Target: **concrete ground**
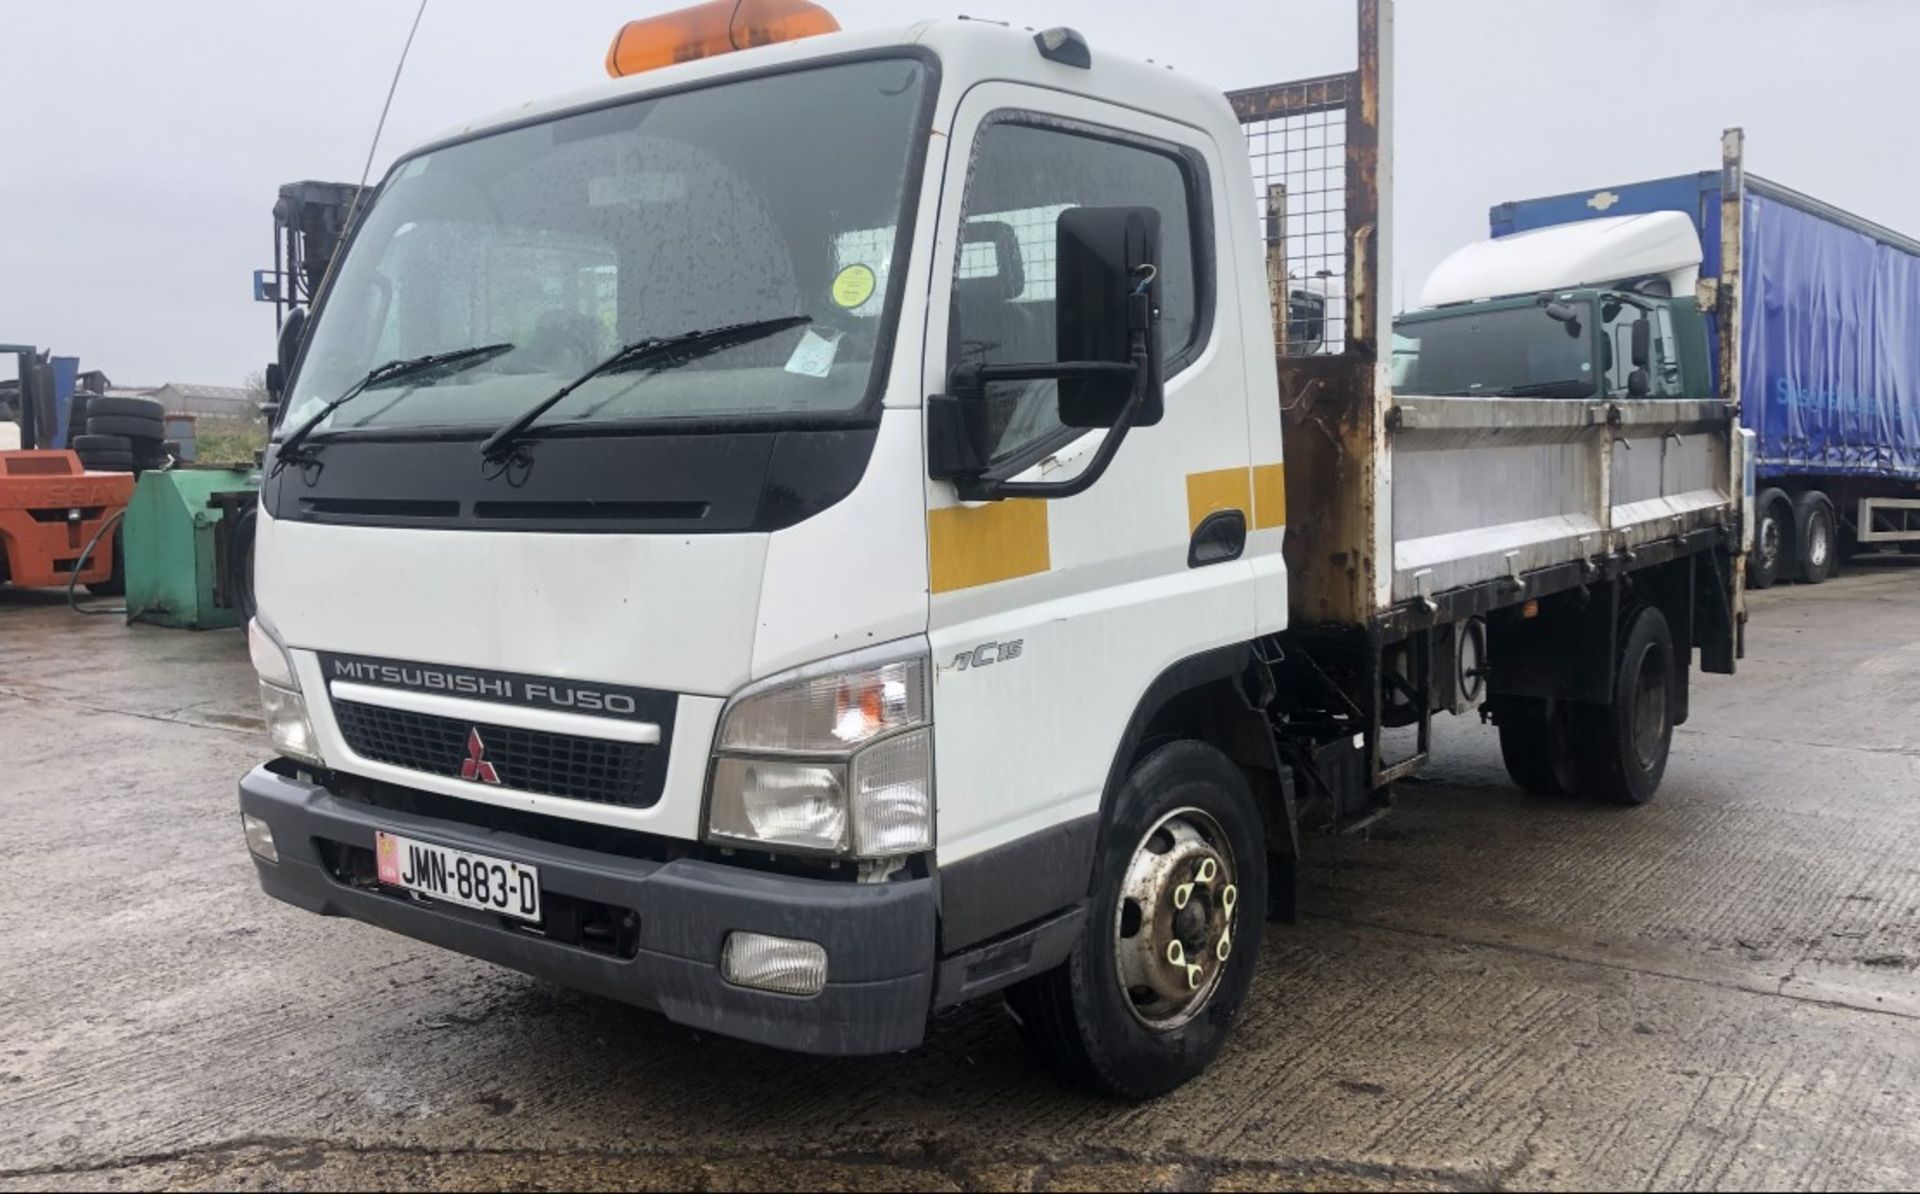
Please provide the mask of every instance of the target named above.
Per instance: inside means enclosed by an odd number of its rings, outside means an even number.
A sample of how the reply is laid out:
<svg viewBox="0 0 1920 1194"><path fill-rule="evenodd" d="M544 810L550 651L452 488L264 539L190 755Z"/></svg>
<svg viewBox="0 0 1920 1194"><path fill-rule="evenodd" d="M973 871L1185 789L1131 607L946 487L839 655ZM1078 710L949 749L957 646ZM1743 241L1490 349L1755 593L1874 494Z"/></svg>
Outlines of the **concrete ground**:
<svg viewBox="0 0 1920 1194"><path fill-rule="evenodd" d="M1238 1035L1208 1075L1158 1104L1123 1107L1060 1085L1029 1058L1001 1009L977 1006L938 1020L925 1047L904 1057L808 1060L714 1038L350 923L314 919L261 896L236 823L233 781L263 753L242 638L120 626L115 618L77 618L48 595L0 593L0 997L0 1188L506 1186L965 1188L988 1187L1881 1187L1920 1185L1920 718L1920 560L1880 559L1829 585L1757 594L1743 675L1701 680L1659 801L1632 812L1522 796L1506 784L1490 732L1474 723L1443 726L1439 762L1369 837L1312 840L1304 923L1274 928Z"/></svg>

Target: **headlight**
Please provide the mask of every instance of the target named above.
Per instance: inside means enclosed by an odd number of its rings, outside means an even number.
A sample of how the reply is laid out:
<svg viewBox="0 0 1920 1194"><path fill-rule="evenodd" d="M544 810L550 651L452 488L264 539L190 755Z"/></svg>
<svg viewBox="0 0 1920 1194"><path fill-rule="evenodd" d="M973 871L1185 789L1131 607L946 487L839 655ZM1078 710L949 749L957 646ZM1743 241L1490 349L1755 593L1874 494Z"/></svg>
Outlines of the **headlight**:
<svg viewBox="0 0 1920 1194"><path fill-rule="evenodd" d="M830 765L722 756L714 763L714 790L717 797L711 811L711 830L717 836L839 853L847 846L846 767L840 764Z"/></svg>
<svg viewBox="0 0 1920 1194"><path fill-rule="evenodd" d="M252 663L260 680L294 692L299 692L299 685L285 648L257 616L250 621L248 627L249 649Z"/></svg>
<svg viewBox="0 0 1920 1194"><path fill-rule="evenodd" d="M757 685L735 698L722 718L710 788L709 835L716 840L868 858L894 857L932 848L934 816L927 657L905 658L884 649L841 658Z"/></svg>
<svg viewBox="0 0 1920 1194"><path fill-rule="evenodd" d="M257 674L264 718L273 746L284 755L321 766L325 766L290 657L285 648L260 619L256 618L249 623L249 650Z"/></svg>

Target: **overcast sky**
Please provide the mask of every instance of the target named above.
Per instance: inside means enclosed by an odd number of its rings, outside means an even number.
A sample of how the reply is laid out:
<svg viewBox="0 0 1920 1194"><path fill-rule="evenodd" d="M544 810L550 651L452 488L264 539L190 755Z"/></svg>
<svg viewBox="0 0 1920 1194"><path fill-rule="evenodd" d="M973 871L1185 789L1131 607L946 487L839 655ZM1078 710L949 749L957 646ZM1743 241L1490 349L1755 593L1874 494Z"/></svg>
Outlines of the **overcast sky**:
<svg viewBox="0 0 1920 1194"><path fill-rule="evenodd" d="M414 0L3 0L7 59L0 71L0 339L50 346L127 385L183 381L234 385L271 355L272 307L251 302L251 271L271 264L271 208L280 183L305 178L357 180L395 60L414 12ZM1501 200L1714 168L1723 126L1745 125L1751 170L1910 233L1920 234L1920 137L1915 135L1920 3L1895 0L1399 0L1396 275L1407 296L1450 249L1485 235L1486 208ZM1352 67L1351 0L825 0L848 29L958 13L1080 28L1097 52L1155 57L1228 89ZM669 0L431 0L375 163L375 178L402 149L473 116L599 81L609 38L623 20L678 6Z"/></svg>

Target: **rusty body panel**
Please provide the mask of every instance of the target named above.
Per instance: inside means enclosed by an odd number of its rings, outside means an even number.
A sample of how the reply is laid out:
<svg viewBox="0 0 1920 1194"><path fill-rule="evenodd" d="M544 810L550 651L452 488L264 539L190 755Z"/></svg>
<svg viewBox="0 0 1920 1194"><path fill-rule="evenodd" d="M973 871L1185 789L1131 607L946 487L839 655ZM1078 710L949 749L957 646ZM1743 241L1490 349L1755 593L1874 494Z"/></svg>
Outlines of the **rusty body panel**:
<svg viewBox="0 0 1920 1194"><path fill-rule="evenodd" d="M1711 305L1703 301L1703 308L1714 309L1721 328L1737 329L1743 327L1743 275L1746 178L1744 170L1744 131L1738 127L1722 131L1721 221L1721 273L1714 285ZM1740 384L1743 366L1740 334L1717 336L1718 364L1721 393L1733 414L1734 425L1739 425L1742 400ZM1744 632L1746 621L1746 557L1744 551L1734 560L1733 599L1738 639L1733 654L1744 655ZM1752 511L1743 511L1742 517L1751 527Z"/></svg>
<svg viewBox="0 0 1920 1194"><path fill-rule="evenodd" d="M1366 625L1379 608L1390 515L1385 507L1387 394L1378 347L1385 317L1381 284L1382 170L1383 46L1380 5L1361 3L1358 70L1230 93L1228 98L1247 131L1263 195L1269 285L1275 308L1276 350L1287 467L1288 509L1313 514L1290 525L1286 544L1291 622L1295 627ZM1326 333L1310 340L1290 334L1287 301L1295 276L1308 286L1330 275L1340 281L1340 294L1327 294Z"/></svg>

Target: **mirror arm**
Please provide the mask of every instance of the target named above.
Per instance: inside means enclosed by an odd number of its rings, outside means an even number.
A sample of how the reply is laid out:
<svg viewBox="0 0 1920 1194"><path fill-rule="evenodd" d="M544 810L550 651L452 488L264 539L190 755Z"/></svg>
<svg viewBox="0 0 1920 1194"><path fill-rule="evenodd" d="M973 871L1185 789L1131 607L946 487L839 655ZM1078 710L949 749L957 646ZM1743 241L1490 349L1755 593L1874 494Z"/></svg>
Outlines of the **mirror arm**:
<svg viewBox="0 0 1920 1194"><path fill-rule="evenodd" d="M958 495L963 501L991 501L1009 499L1059 499L1074 496L1088 489L1100 479L1125 440L1138 414L1147 390L1148 357L1143 343L1137 343L1131 364L1112 362L1072 362L1049 366L979 366L983 374L993 371L1052 370L1038 374L1043 377L1059 377L1063 370L1086 370L1080 376L1112 376L1121 371L1130 372L1134 378L1133 392L1096 452L1079 474L1068 480L1059 482L1017 482L979 477L962 477L954 481Z"/></svg>
<svg viewBox="0 0 1920 1194"><path fill-rule="evenodd" d="M1133 362L1069 361L1067 362L1001 365L965 364L956 367L953 376L955 391L967 399L984 398L984 388L991 383L1019 381L1113 378L1135 378L1140 365Z"/></svg>

